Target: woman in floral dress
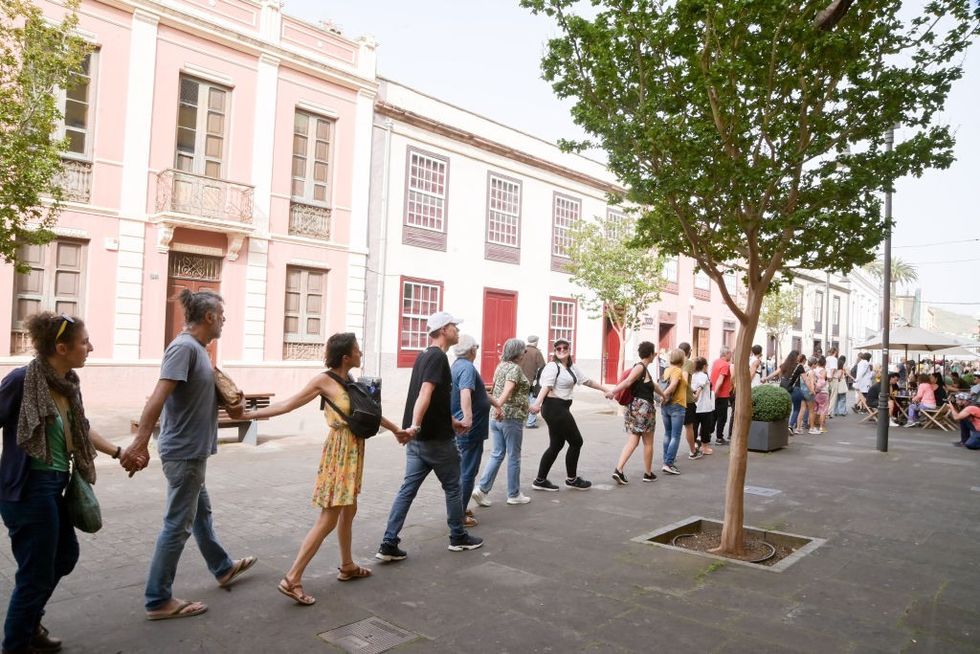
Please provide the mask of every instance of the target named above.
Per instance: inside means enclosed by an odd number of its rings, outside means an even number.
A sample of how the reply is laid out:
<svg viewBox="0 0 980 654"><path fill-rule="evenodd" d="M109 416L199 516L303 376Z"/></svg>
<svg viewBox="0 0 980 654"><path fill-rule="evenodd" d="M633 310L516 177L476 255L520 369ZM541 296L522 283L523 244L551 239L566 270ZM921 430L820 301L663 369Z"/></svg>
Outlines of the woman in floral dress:
<svg viewBox="0 0 980 654"><path fill-rule="evenodd" d="M305 593L302 584L303 573L325 539L336 527L341 559L337 580L346 581L371 576L371 570L354 563L351 552L352 524L357 508L357 498L361 488L365 444L363 439L355 437L342 417L328 405L324 413L330 429L323 450L313 495L313 504L321 510L317 520L304 539L293 564L278 585L278 591L302 605L313 605L315 598ZM245 412L244 419L266 418L287 413L318 397L326 397L344 412L349 412L349 397L343 386L326 373L319 373L298 393L286 400L258 410ZM338 333L328 338L326 363L328 370L342 379L348 379L350 369L360 367L362 354L353 333ZM411 436L383 417L382 426L391 431L403 445Z"/></svg>

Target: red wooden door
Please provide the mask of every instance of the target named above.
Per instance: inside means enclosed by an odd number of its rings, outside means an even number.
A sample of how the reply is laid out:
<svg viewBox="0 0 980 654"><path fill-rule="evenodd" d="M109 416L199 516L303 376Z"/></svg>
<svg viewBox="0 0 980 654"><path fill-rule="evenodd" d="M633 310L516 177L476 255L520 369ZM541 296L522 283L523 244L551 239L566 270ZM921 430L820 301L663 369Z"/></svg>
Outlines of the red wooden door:
<svg viewBox="0 0 980 654"><path fill-rule="evenodd" d="M604 383L617 384L620 374L619 366L620 346L620 341L617 333L608 319L604 319L605 340L604 355Z"/></svg>
<svg viewBox="0 0 980 654"><path fill-rule="evenodd" d="M503 346L507 339L516 337L517 292L484 289L482 341L481 345L480 368L481 375L486 383L490 383L494 372L501 356Z"/></svg>
<svg viewBox="0 0 980 654"><path fill-rule="evenodd" d="M220 275L220 259L180 253L172 253L168 281L164 349L184 329L184 310L179 304L178 295L185 288L193 292L208 290L220 293L220 279L215 278ZM212 340L207 347L212 364L216 363L216 340Z"/></svg>

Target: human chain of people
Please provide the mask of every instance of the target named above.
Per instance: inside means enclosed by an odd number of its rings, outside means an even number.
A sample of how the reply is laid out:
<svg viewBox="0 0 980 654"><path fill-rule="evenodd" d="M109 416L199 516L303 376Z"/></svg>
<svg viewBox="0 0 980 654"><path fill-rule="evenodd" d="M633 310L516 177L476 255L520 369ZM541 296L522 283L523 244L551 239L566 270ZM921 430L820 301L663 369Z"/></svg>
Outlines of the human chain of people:
<svg viewBox="0 0 980 654"><path fill-rule="evenodd" d="M548 427L549 441L529 488L535 492L588 491L593 485L577 471L584 442L571 410L577 385L593 389L623 406L626 441L610 477L620 486L628 485L627 463L642 443L643 482L654 482L654 434L659 408L664 430L661 472L672 477L682 475L676 461L683 437L692 464L731 442L730 410L736 392L731 350L725 346L710 366L685 343L667 353L664 366L652 342L640 342L636 360L614 386L597 383L575 363L569 340L556 338L546 359L537 336L507 339L490 384L486 384L474 364L480 346L472 336L460 333L461 318L440 310L426 320L429 346L415 359L401 423L382 417L379 404L349 374L362 364L362 352L354 333L335 333L326 341L326 368L287 400L247 411L242 401L224 406L232 418L251 420L282 415L322 397L328 429L311 501L320 512L276 590L301 606L317 602L303 586L303 575L327 536L336 530L340 559L336 579L345 582L371 577L372 570L354 561L350 544L364 467L365 440L384 428L406 449L405 475L395 496L375 558L388 564L408 558L399 537L416 495L430 473L435 473L445 495L450 552L462 552L482 548L484 540L468 532L480 524L472 507L491 507L490 494L506 458L506 505L519 506L532 502L521 486L523 430L539 428L539 416ZM92 506L78 503L72 489L96 484L95 453L110 455L132 476L150 465L150 438L160 421L156 451L168 486L162 526L152 553L144 591L145 618L154 621L193 617L208 611L203 602L177 597L172 586L186 542L192 534L218 587L230 586L257 563L256 555L233 559L216 535L206 480L208 458L217 452L218 408L223 399L205 346L221 336L225 318L223 298L215 292L183 290L178 297L184 313L184 329L166 348L158 381L144 407L133 442L124 449L97 433L86 417L77 373L94 349L81 318L44 311L26 320L36 355L29 364L8 374L0 384L0 424L4 434L0 465L0 508L18 567L4 625L4 652L57 652L62 644L40 623L47 603L61 579L72 572L80 556L75 527L86 529ZM748 365L752 387L776 382L792 396L791 434L825 434L829 417L846 415L850 384L854 384L854 410L872 414L881 396L881 375L865 352L851 369L835 349L808 357L794 350L772 371L754 345ZM917 369L904 360L889 376L889 418L913 427L921 414L944 409L960 425L961 439L953 444L980 450L980 387L971 370L954 371L949 393L942 370ZM549 477L564 450L564 477L559 485ZM492 444L481 474L480 466L488 438Z"/></svg>

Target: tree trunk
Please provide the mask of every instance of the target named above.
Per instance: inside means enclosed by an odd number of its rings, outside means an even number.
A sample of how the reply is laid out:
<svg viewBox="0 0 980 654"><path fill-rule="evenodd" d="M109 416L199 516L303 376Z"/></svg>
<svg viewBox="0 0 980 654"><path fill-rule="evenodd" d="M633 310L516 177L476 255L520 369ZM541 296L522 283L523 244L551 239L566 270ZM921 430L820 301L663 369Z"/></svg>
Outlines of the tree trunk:
<svg viewBox="0 0 980 654"><path fill-rule="evenodd" d="M626 349L626 344L625 340L626 330L625 326L620 328L615 328L620 344L617 365L617 371L616 378L613 382L613 384L617 383L620 376L625 369Z"/></svg>
<svg viewBox="0 0 980 654"><path fill-rule="evenodd" d="M720 545L714 552L732 555L741 553L743 548L744 504L744 488L747 465L747 437L752 417L751 377L748 364L765 289L749 288L747 294L745 312L747 320L740 325L732 364L736 389L736 401L730 449L729 466L726 488L726 499L724 521Z"/></svg>

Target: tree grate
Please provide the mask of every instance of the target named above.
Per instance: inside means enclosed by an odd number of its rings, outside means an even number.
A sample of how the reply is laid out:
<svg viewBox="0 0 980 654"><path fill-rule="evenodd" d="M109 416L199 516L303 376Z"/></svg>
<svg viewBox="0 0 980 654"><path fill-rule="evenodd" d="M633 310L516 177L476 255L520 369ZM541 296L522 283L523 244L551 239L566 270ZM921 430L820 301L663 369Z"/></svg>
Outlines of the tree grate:
<svg viewBox="0 0 980 654"><path fill-rule="evenodd" d="M416 639L419 635L402 629L375 617L372 617L319 634L318 637L352 654L379 654L402 644Z"/></svg>

